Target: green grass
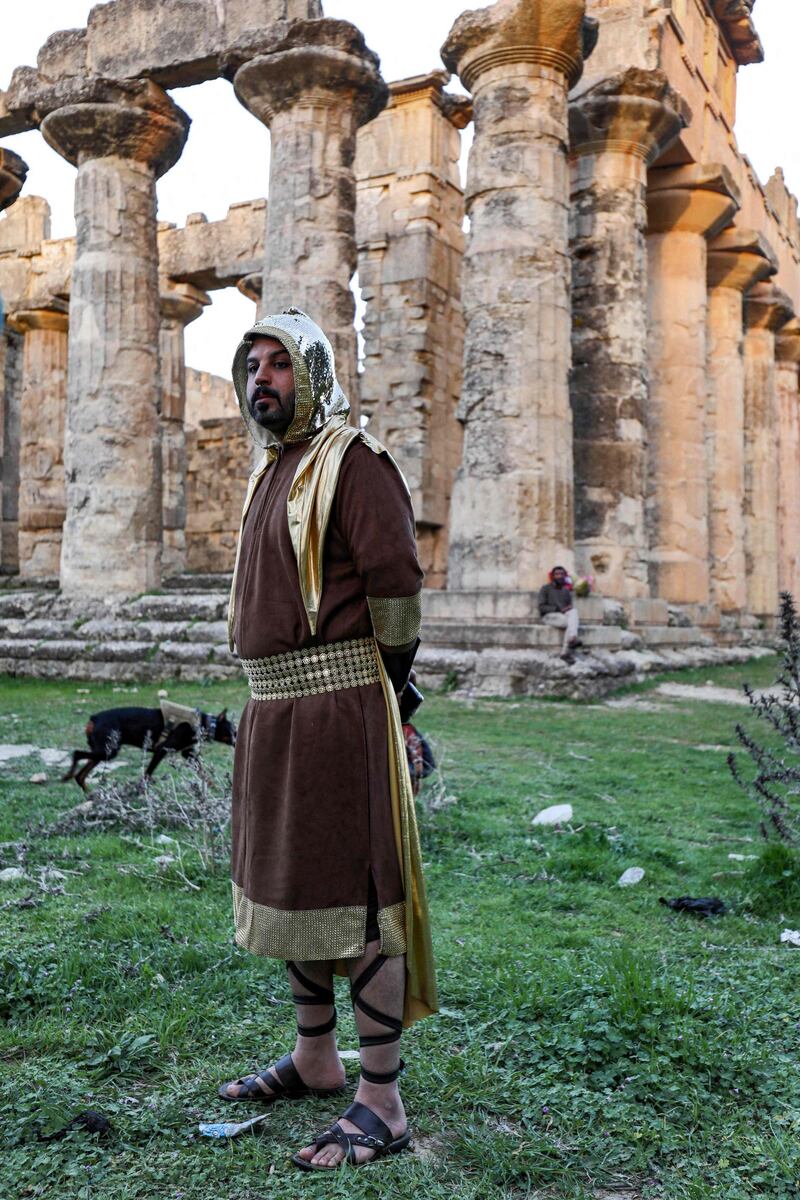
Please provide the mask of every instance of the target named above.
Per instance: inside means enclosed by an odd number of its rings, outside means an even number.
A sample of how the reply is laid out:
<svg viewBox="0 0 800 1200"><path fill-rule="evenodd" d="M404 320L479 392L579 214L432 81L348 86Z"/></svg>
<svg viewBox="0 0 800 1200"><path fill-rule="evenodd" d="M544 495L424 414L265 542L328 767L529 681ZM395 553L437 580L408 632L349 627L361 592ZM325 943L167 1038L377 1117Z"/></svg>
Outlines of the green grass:
<svg viewBox="0 0 800 1200"><path fill-rule="evenodd" d="M197 1120L234 1116L215 1096L218 1083L291 1047L294 1015L279 963L254 959L233 947L226 872L189 874L200 891L152 865L162 848L123 832L46 839L28 829L79 800L75 786L30 784L39 761L17 759L1 768L0 841L27 840L29 869L49 864L65 873L62 895L47 894L37 907L0 909L2 1042L0 1196L182 1200L291 1200L308 1195L476 1200L485 1197L590 1198L601 1188L668 1200L782 1200L800 1195L799 952L778 944L782 927L800 927L800 890L792 857L761 846L756 810L727 774L724 749L735 745L733 726L746 710L645 694L640 707L428 698L420 725L436 741L445 780L431 793L455 802L419 808L443 1011L405 1036L404 1096L420 1152L361 1171L307 1179L290 1166L288 1155L336 1113L329 1101L275 1107L262 1134L219 1145L194 1137ZM155 703L155 688L142 683L134 696L109 685L0 680L1 741L77 748L88 714L113 703ZM169 684L172 700L241 709L245 690L238 684ZM681 682L760 685L773 680L775 660L682 675ZM721 895L730 913L705 923L660 907L658 897ZM37 1140L85 1108L99 1109L114 1123L109 1137L73 1131L60 1141ZM531 827L538 809L566 800L576 809L571 830ZM341 1045L356 1045L345 989L339 995ZM619 889L615 880L633 864L647 872L638 887ZM0 884L0 903L27 895L30 884ZM214 759L225 766L230 752L215 746ZM730 852L759 858L732 862Z"/></svg>

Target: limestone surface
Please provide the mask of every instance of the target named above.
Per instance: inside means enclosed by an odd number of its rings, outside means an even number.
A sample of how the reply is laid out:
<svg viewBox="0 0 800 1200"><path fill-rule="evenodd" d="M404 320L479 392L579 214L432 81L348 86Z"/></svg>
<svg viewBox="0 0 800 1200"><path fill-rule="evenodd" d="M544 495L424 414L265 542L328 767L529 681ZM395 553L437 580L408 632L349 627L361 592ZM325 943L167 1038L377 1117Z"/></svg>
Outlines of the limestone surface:
<svg viewBox="0 0 800 1200"><path fill-rule="evenodd" d="M569 110L572 187L570 252L572 261L572 367L570 387L574 427L575 501L575 545L578 567L597 578L600 589L614 597L646 596L649 592L647 531L645 510L649 365L649 342L642 316L647 304L648 268L645 240L647 168L671 145L691 116L662 71L630 68L592 85L575 96Z"/></svg>
<svg viewBox="0 0 800 1200"><path fill-rule="evenodd" d="M462 295L465 321L464 375L458 416L464 423L463 454L453 491L448 570L448 585L457 588L532 588L556 561L572 567L573 511L572 425L568 391L571 319L568 238L569 198L567 92L582 70L584 0L548 3L502 0L489 9L464 13L456 22L442 50L445 63L473 94L475 135L468 166L466 210L471 223L463 263Z"/></svg>

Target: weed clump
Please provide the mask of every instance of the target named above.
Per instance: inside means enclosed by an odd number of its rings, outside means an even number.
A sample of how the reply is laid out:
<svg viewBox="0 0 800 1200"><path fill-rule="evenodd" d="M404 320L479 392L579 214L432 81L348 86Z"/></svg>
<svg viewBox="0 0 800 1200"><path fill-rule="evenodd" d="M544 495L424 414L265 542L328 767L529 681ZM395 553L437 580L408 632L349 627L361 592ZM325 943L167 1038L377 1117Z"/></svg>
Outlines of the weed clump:
<svg viewBox="0 0 800 1200"><path fill-rule="evenodd" d="M772 842L764 846L757 860L752 863L747 874L750 891L750 910L761 916L769 916L776 912L792 912L800 910L800 856L784 843Z"/></svg>
<svg viewBox="0 0 800 1200"><path fill-rule="evenodd" d="M174 873L191 889L199 886L187 876L189 858L197 860L202 878L212 876L227 868L231 849L230 821L232 797L232 777L230 772L218 770L210 763L197 759L181 765L170 764L171 768L157 783L143 775L138 779L103 783L93 791L91 797L64 813L40 831L46 835L57 835L112 831L129 831L148 834L165 845L164 853L154 861L161 872ZM154 835L165 828L180 832L178 838Z"/></svg>
<svg viewBox="0 0 800 1200"><path fill-rule="evenodd" d="M736 782L759 806L762 814L761 831L766 839L775 834L779 841L790 847L800 846L800 619L791 593L782 592L780 597L781 669L774 688L758 695L745 683L744 688L752 712L772 730L772 744L760 743L739 723L735 728L737 738L755 768L755 774L748 778L742 774L735 753L728 754L728 766Z"/></svg>

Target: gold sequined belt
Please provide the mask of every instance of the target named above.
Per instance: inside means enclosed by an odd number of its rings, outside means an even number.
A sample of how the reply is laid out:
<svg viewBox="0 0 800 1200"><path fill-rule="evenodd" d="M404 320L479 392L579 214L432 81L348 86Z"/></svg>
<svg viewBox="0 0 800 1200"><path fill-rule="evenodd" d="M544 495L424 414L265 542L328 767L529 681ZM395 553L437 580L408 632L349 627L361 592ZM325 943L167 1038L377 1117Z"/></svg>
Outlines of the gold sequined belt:
<svg viewBox="0 0 800 1200"><path fill-rule="evenodd" d="M376 645L372 638L363 638L322 645L259 659L241 661L249 682L251 697L256 700L271 700L297 698L380 682Z"/></svg>

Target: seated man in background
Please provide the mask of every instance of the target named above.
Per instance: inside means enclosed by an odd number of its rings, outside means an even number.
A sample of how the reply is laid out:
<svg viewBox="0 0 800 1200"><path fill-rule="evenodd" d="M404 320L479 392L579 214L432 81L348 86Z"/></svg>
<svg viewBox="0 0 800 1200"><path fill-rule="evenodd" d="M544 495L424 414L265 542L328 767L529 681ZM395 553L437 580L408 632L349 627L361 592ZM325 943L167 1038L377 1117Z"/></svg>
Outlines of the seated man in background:
<svg viewBox="0 0 800 1200"><path fill-rule="evenodd" d="M549 574L549 582L540 589L538 603L540 615L546 624L565 629L561 657L567 663L574 662L573 650L582 644L579 637L579 622L577 610L574 605L572 586L566 571L562 566L554 566Z"/></svg>

